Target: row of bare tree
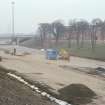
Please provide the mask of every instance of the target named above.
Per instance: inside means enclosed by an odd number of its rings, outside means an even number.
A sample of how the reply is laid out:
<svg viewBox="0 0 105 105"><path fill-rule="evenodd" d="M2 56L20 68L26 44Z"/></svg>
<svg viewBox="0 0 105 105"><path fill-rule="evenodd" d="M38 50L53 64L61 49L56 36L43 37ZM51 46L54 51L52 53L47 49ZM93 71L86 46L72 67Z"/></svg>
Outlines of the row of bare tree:
<svg viewBox="0 0 105 105"><path fill-rule="evenodd" d="M45 45L46 40L49 39L55 39L55 44L57 47L59 40L61 40L63 38L67 40L68 40L68 46L70 49L72 40L75 40L77 45L77 49L78 48L84 47L84 42L85 40L89 40L91 43L92 50L94 51L95 49L97 38L100 37L100 40L103 41L104 41L105 37L105 21L100 20L102 19L96 18L98 19L93 19L90 23L87 21L82 19L80 20L72 20L70 21L68 26L65 26L62 22L58 20L59 21L55 21L52 23L43 23L39 24L38 30L38 34L41 40L41 44L43 48Z"/></svg>

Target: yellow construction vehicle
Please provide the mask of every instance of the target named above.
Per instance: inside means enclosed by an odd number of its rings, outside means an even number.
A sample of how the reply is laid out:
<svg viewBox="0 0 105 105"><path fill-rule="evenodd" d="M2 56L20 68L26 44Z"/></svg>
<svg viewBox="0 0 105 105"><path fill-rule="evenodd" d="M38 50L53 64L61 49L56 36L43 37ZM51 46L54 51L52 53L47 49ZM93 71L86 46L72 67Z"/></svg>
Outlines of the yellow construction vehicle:
<svg viewBox="0 0 105 105"><path fill-rule="evenodd" d="M61 49L59 52L59 59L66 60L70 60L70 52L69 51L65 49Z"/></svg>

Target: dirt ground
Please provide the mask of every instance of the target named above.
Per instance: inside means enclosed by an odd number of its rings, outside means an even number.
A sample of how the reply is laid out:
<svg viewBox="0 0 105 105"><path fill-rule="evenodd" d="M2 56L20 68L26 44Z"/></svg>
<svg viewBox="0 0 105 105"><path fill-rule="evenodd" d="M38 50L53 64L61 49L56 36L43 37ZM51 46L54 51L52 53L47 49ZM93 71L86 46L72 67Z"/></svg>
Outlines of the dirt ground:
<svg viewBox="0 0 105 105"><path fill-rule="evenodd" d="M37 93L32 91L30 88L16 80L6 74L8 73L2 68L0 68L0 105L57 105L51 102L47 99L43 97Z"/></svg>
<svg viewBox="0 0 105 105"><path fill-rule="evenodd" d="M90 88L92 90L97 94L97 99L94 99L92 103L86 104L89 105L104 105L105 103L105 79L103 78L97 77L99 76L94 76L80 72L74 70L73 67L76 68L80 68L82 67L87 69L90 68L104 67L105 69L105 62L98 61L94 60L92 60L76 57L71 57L70 62L66 61L50 61L46 60L42 52L39 51L35 51L35 52L29 55L23 56L12 56L9 54L5 54L2 52L1 51L1 56L3 56L3 62L0 63L0 65L6 68L10 69L15 70L23 75L28 79L42 83L46 84L52 88L52 91L57 92L61 89L69 85L74 83L79 84L83 84ZM63 65L69 66L71 67L70 70L61 67L59 67Z"/></svg>

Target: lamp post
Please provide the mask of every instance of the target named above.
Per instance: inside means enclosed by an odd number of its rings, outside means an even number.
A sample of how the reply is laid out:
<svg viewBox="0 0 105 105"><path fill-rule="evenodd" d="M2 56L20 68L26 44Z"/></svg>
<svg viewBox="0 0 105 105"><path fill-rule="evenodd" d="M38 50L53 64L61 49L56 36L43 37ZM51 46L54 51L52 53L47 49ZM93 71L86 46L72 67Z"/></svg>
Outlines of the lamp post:
<svg viewBox="0 0 105 105"><path fill-rule="evenodd" d="M12 8L12 41L14 41L15 36L14 23L14 12L15 2L13 2L15 1L11 2Z"/></svg>

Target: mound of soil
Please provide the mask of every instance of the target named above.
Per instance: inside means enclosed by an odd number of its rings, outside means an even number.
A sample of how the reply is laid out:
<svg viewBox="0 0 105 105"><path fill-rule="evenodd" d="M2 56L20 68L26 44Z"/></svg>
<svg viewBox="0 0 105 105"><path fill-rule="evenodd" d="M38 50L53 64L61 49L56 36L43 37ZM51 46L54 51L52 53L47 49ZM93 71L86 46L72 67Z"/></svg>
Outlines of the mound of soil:
<svg viewBox="0 0 105 105"><path fill-rule="evenodd" d="M66 101L75 105L79 105L84 104L91 102L92 102L92 100L96 95L93 91L86 86L82 84L72 84L59 90L60 96L62 99Z"/></svg>

